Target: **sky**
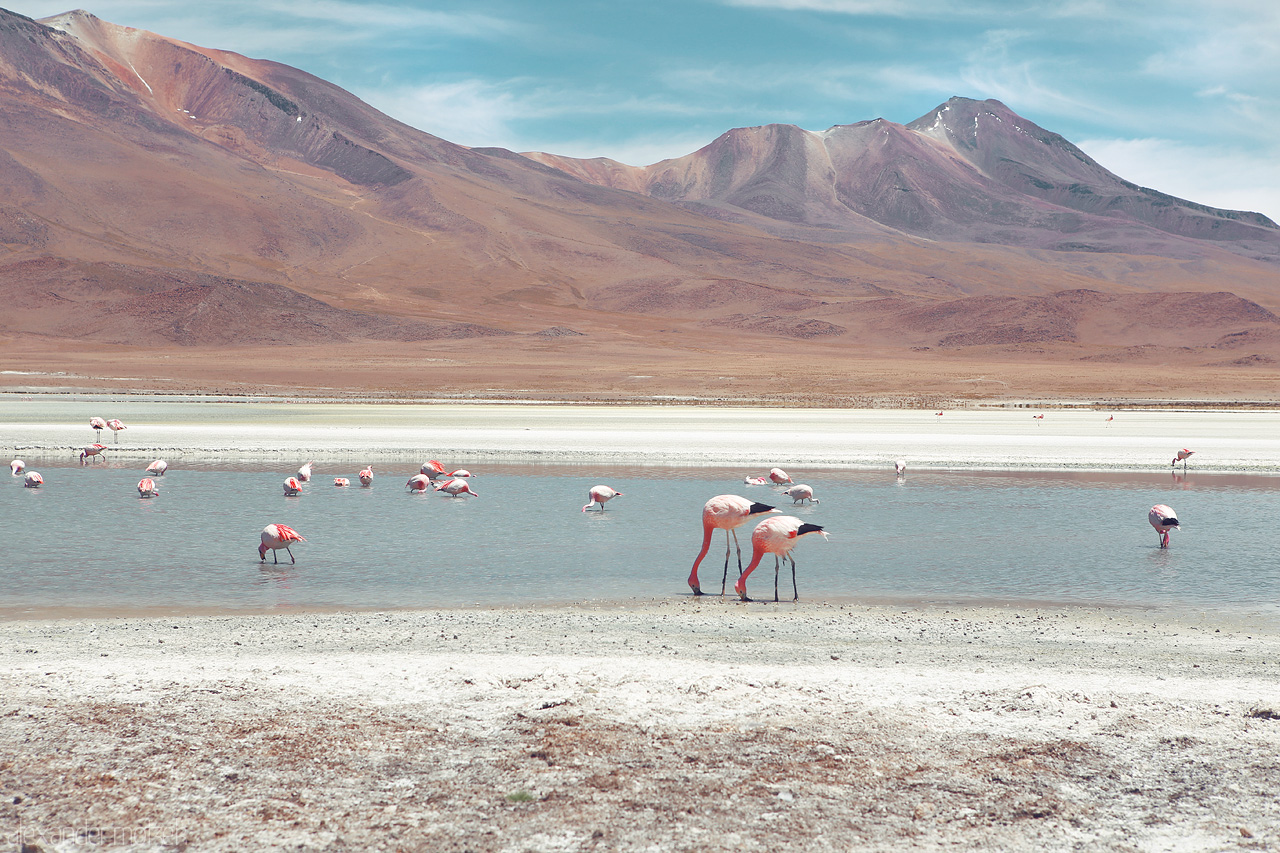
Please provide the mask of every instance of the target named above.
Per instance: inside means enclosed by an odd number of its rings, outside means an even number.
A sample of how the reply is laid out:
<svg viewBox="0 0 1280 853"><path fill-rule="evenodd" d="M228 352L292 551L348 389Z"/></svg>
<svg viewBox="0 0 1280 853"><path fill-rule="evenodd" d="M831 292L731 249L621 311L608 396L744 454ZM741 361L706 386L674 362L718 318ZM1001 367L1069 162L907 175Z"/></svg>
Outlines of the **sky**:
<svg viewBox="0 0 1280 853"><path fill-rule="evenodd" d="M1211 206L1262 212L1280 223L1280 3L1275 0L1059 0L1055 4L993 0L239 0L78 0L97 17L205 46L293 65L336 84L400 121L458 144L611 159L638 166L693 152L731 128L786 122L812 131L877 118L907 124L953 96L997 99L1025 118L1063 136L1125 180ZM0 0L3 7L37 19L69 10L77 0Z"/></svg>

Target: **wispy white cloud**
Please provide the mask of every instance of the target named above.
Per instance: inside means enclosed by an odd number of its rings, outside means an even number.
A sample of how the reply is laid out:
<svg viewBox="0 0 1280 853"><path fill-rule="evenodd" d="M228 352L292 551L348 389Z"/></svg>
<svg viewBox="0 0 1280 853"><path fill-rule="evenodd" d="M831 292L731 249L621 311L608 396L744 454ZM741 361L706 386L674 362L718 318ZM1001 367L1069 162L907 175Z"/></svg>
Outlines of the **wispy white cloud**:
<svg viewBox="0 0 1280 853"><path fill-rule="evenodd" d="M1089 139L1076 142L1079 147L1109 170L1128 181L1182 198L1220 208L1260 212L1280 223L1280 158L1263 153L1191 145L1163 138L1138 138L1134 139Z"/></svg>

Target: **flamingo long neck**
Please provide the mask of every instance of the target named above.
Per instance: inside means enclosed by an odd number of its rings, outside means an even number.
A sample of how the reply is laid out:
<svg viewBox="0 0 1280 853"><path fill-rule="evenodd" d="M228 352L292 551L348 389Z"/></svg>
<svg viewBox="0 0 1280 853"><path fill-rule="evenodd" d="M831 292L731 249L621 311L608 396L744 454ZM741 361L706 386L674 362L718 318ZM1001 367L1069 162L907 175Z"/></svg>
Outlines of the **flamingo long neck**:
<svg viewBox="0 0 1280 853"><path fill-rule="evenodd" d="M698 586L698 581L697 572L700 564L708 552L714 532L714 528L708 525L704 525L704 535L701 549L696 558L693 564L689 580L690 586Z"/></svg>

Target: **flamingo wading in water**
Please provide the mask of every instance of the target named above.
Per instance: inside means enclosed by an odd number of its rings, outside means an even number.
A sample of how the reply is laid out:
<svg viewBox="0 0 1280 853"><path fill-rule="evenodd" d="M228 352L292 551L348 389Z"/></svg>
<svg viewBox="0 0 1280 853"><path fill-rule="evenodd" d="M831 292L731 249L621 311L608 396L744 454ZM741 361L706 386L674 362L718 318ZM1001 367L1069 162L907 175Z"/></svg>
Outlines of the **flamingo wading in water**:
<svg viewBox="0 0 1280 853"><path fill-rule="evenodd" d="M904 477L906 472L906 462L903 460L896 460L894 464L895 474L898 478Z"/></svg>
<svg viewBox="0 0 1280 853"><path fill-rule="evenodd" d="M42 475L34 471L26 473L24 480L24 487L29 488L37 488L43 485L44 481Z"/></svg>
<svg viewBox="0 0 1280 853"><path fill-rule="evenodd" d="M167 470L168 465L165 460L155 460L145 469L147 473L156 476L163 476Z"/></svg>
<svg viewBox="0 0 1280 853"><path fill-rule="evenodd" d="M88 464L88 461L97 458L105 462L105 445L95 443L94 445L85 446L79 457L80 461L82 465Z"/></svg>
<svg viewBox="0 0 1280 853"><path fill-rule="evenodd" d="M415 475L405 484L410 491L425 492L432 479L426 474L420 474Z"/></svg>
<svg viewBox="0 0 1280 853"><path fill-rule="evenodd" d="M470 487L466 480L461 478L453 478L444 482L434 486L434 490L438 492L443 492L453 497L457 497L464 494L470 495L478 497L478 493L474 492Z"/></svg>
<svg viewBox="0 0 1280 853"><path fill-rule="evenodd" d="M285 496L296 496L302 493L302 487L297 478L293 477L289 477L284 481L283 488Z"/></svg>
<svg viewBox="0 0 1280 853"><path fill-rule="evenodd" d="M599 511L603 512L605 508L604 504L608 501L623 494L606 485L595 485L589 491L589 503L582 507L582 511L585 512L592 506L599 506Z"/></svg>
<svg viewBox="0 0 1280 853"><path fill-rule="evenodd" d="M21 476L25 470L25 462L20 459L15 459L10 462L11 472L11 476Z"/></svg>
<svg viewBox="0 0 1280 853"><path fill-rule="evenodd" d="M726 554L721 595L725 592L730 553L730 536L733 544L737 548L739 571L742 572L741 551L736 535L736 529L751 519L779 511L773 507L735 495L720 495L707 500L702 512L703 538L701 549L694 561L688 583L694 595L702 595L698 577L698 567L708 552L714 532L718 529L726 531Z"/></svg>
<svg viewBox="0 0 1280 853"><path fill-rule="evenodd" d="M272 550L274 563L278 563L278 550L282 549L286 550L290 557L291 563L297 563L290 549L290 543L306 541L303 537L291 528L282 524L268 524L261 533L261 543L258 549L261 562L265 562L265 554L267 550Z"/></svg>
<svg viewBox="0 0 1280 853"><path fill-rule="evenodd" d="M800 538L813 533L821 534L825 539L828 535L821 526L807 523L796 517L786 515L767 518L756 527L752 534L753 557L750 563L735 584L735 590L743 601L751 600L746 594L746 581L766 553L775 554L775 602L778 601L778 577L781 561L790 560L792 569L794 601L798 600L794 558L790 553Z"/></svg>
<svg viewBox="0 0 1280 853"><path fill-rule="evenodd" d="M821 503L818 499L813 497L813 491L812 487L806 484L799 484L791 487L782 492L783 495L793 498L793 505L804 501L808 501L812 503Z"/></svg>
<svg viewBox="0 0 1280 853"><path fill-rule="evenodd" d="M372 466L370 465L363 469L359 472L358 477L359 481L363 487L369 487L373 480Z"/></svg>
<svg viewBox="0 0 1280 853"><path fill-rule="evenodd" d="M1187 465L1186 461L1195 451L1184 448L1177 451L1177 452L1171 463L1171 467L1175 466L1180 461L1183 463L1185 472Z"/></svg>
<svg viewBox="0 0 1280 853"><path fill-rule="evenodd" d="M1179 521L1174 510L1166 505L1156 505L1151 508L1148 518L1149 522L1156 531L1160 539L1160 548L1169 548L1169 534L1172 529L1180 529Z"/></svg>
<svg viewBox="0 0 1280 853"><path fill-rule="evenodd" d="M160 493L154 480L150 477L141 479L137 485L138 492L141 498L150 498Z"/></svg>
<svg viewBox="0 0 1280 853"><path fill-rule="evenodd" d="M782 469L775 467L770 470L768 476L772 483L777 484L781 484L785 483L789 484L793 483L792 478Z"/></svg>
<svg viewBox="0 0 1280 853"><path fill-rule="evenodd" d="M312 476L312 471L314 463L312 460L300 467L296 476L299 481L304 483L309 482Z"/></svg>

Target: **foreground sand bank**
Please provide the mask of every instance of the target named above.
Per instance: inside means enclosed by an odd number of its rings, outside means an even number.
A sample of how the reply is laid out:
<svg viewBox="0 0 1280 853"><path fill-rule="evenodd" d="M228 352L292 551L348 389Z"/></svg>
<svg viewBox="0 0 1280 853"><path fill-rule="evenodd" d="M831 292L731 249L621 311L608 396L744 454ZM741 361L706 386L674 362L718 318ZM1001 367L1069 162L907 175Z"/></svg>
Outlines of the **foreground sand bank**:
<svg viewBox="0 0 1280 853"><path fill-rule="evenodd" d="M517 609L0 623L0 823L7 845L36 844L46 850L123 847L135 849L413 849L493 851L1031 849L1188 850L1275 849L1280 843L1280 692L1280 634L1245 617L1088 609L911 609L844 605L752 605L712 597L609 608Z"/></svg>
<svg viewBox="0 0 1280 853"><path fill-rule="evenodd" d="M33 460L67 460L98 436L87 426L90 416L118 417L130 426L117 436L101 436L111 458L129 460L280 459L423 461L431 457L474 465L486 460L615 462L651 464L768 464L881 468L902 457L912 467L1152 470L1167 466L1177 448L1190 447L1197 452L1191 463L1200 470L1280 473L1280 411L953 410L940 415L932 411L880 409L806 409L536 404L419 404L223 403L72 400L7 396L0 403L0 449Z"/></svg>

